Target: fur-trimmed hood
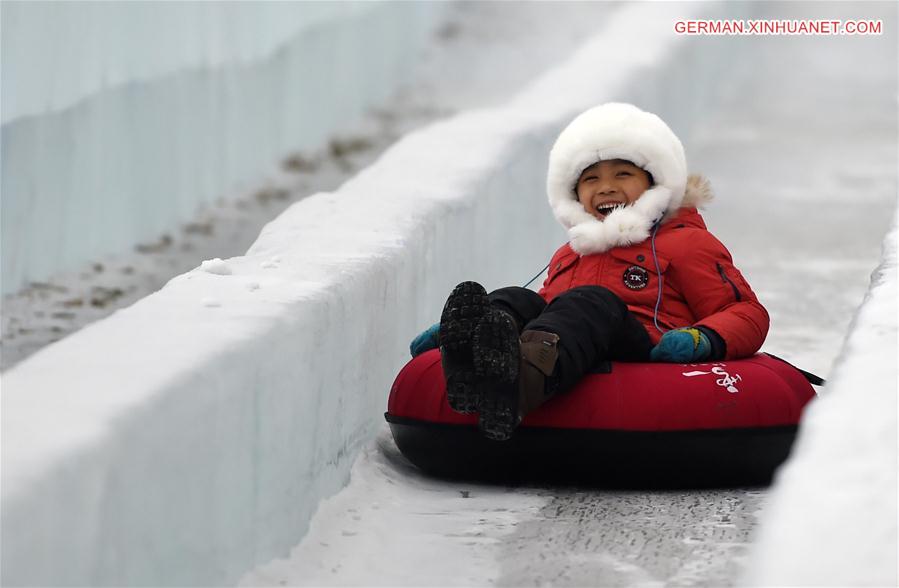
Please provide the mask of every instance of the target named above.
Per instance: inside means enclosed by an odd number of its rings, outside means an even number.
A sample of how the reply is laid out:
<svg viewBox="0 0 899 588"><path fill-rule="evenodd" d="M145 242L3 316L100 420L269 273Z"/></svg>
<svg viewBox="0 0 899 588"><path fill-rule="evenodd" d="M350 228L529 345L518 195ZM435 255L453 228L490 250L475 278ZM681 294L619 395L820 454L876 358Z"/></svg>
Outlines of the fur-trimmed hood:
<svg viewBox="0 0 899 588"><path fill-rule="evenodd" d="M547 186L548 199L557 219L568 231L572 249L582 255L602 252L617 246L626 246L647 239L654 224L674 216L681 207L699 207L713 198L708 180L698 175L688 177L686 161L681 142L666 124L657 116L629 104L607 103L588 110L577 117L562 131L550 153ZM577 198L575 187L582 171L597 161L623 158L648 171L653 177L654 185L629 206L615 210L601 221L583 209Z"/></svg>

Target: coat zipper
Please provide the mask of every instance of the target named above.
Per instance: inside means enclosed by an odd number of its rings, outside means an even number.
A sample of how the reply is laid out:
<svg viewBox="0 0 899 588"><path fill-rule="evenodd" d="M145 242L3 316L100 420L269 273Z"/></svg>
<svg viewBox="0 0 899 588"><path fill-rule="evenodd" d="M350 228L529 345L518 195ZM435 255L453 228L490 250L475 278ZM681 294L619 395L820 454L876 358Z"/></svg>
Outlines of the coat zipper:
<svg viewBox="0 0 899 588"><path fill-rule="evenodd" d="M731 288L732 288L737 302L740 302L742 298L740 293L736 286L730 279L726 274L723 267L720 262L716 262L717 269L722 279L722 282L730 284Z"/></svg>

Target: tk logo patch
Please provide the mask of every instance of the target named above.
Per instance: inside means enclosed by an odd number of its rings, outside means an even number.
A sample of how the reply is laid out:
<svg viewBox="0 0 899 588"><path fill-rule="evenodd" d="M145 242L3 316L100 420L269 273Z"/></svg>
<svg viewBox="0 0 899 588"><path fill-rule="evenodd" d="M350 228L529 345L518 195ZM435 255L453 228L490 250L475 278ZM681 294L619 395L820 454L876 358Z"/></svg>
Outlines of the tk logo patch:
<svg viewBox="0 0 899 588"><path fill-rule="evenodd" d="M642 267L634 265L626 269L623 275L623 282L626 287L632 290L639 290L644 288L648 285L649 279L649 272Z"/></svg>

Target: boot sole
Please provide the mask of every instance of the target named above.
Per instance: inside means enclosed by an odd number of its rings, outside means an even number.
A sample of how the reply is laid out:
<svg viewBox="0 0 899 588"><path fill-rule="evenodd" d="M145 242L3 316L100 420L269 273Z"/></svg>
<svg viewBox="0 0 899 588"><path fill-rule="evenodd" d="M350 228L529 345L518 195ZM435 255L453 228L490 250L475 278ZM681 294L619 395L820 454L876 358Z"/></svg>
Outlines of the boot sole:
<svg viewBox="0 0 899 588"><path fill-rule="evenodd" d="M442 365L446 382L447 401L451 409L462 414L471 414L479 411L480 397L473 361L472 343L475 327L486 313L489 306L486 290L478 283L469 281L458 284L448 297L441 316L439 338Z"/></svg>
<svg viewBox="0 0 899 588"><path fill-rule="evenodd" d="M517 328L513 320L507 314L500 311L494 311L485 315L476 328L473 337L473 359L476 376L484 383L479 413L478 427L483 435L490 439L501 441L509 439L520 421L518 413L518 388L517 384L520 354Z"/></svg>

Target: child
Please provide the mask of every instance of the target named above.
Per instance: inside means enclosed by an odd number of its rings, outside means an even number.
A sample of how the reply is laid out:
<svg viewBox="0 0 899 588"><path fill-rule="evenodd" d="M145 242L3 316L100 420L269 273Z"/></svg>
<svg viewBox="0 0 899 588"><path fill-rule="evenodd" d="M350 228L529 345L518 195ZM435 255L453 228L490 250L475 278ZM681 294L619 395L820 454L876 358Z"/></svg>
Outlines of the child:
<svg viewBox="0 0 899 588"><path fill-rule="evenodd" d="M688 176L682 143L662 120L629 104L607 103L583 112L560 134L550 154L547 186L549 201L557 220L567 229L570 240L555 253L539 294L521 287L504 287L489 294L476 282L462 282L449 294L439 323L412 341L413 355L439 343L450 407L461 413L479 412L479 428L488 439L507 440L525 415L553 396L568 391L601 360L695 362L747 357L758 351L768 331L769 316L733 262L728 251L707 229L696 207L712 199L708 182L699 176Z"/></svg>

